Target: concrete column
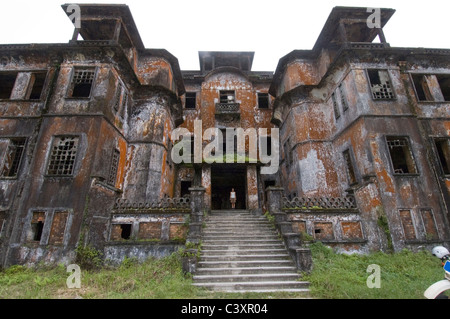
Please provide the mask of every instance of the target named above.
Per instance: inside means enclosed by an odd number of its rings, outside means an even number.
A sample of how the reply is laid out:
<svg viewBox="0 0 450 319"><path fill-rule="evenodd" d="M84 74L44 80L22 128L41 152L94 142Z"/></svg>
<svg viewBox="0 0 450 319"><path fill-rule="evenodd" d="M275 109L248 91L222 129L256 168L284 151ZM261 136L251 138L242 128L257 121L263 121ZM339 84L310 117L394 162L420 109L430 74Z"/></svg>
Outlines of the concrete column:
<svg viewBox="0 0 450 319"><path fill-rule="evenodd" d="M204 209L204 201L205 187L189 187L190 195L190 205L191 211L189 227L189 231L187 239L188 242L200 243L202 228Z"/></svg>
<svg viewBox="0 0 450 319"><path fill-rule="evenodd" d="M12 100L16 100L27 99L29 85L32 79L32 73L28 72L21 72L17 74L17 77L11 95L10 99Z"/></svg>
<svg viewBox="0 0 450 319"><path fill-rule="evenodd" d="M438 81L436 75L425 75L423 76L423 80L425 83L424 90L428 100L439 101L441 102L445 100L443 95Z"/></svg>
<svg viewBox="0 0 450 319"><path fill-rule="evenodd" d="M247 209L251 211L257 211L259 207L258 198L258 193L257 174L257 170L255 165L248 165L247 168Z"/></svg>
<svg viewBox="0 0 450 319"><path fill-rule="evenodd" d="M204 207L209 213L211 210L211 166L209 165L203 165L202 168L201 184L204 189L205 189L204 196Z"/></svg>
<svg viewBox="0 0 450 319"><path fill-rule="evenodd" d="M266 190L267 195L268 207L270 213L272 214L281 212L282 199L282 195L284 190L281 187L269 186Z"/></svg>

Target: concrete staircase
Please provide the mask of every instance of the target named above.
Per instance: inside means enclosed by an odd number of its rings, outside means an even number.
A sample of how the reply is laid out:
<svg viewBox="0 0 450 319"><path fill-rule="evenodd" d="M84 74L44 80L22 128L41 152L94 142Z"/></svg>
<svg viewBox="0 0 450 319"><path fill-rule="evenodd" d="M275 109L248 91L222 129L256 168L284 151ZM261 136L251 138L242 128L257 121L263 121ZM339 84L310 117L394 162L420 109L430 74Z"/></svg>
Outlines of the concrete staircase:
<svg viewBox="0 0 450 319"><path fill-rule="evenodd" d="M202 248L196 274L193 276L194 285L204 287L210 290L226 292L268 292L283 291L308 293L309 282L299 281L300 277L294 264L277 232L264 216L255 216L244 210L222 210L220 211L212 211L206 220L206 228L203 229Z"/></svg>

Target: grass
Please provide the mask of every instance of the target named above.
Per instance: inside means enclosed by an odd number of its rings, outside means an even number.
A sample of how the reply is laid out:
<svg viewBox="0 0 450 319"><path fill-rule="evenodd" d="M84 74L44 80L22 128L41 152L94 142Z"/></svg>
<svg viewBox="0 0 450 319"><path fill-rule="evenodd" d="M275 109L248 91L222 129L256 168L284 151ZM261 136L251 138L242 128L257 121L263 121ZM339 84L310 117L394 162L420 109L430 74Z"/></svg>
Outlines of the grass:
<svg viewBox="0 0 450 319"><path fill-rule="evenodd" d="M440 260L425 251L414 253L406 249L400 252L392 254L377 252L366 255L354 255L337 254L331 249L318 242L311 245L314 264L314 269L311 275L302 278L311 282L311 293L315 298L336 299L424 299L423 293L434 282L444 279L444 273ZM380 288L368 288L367 284L368 278L374 271L367 271L368 266L373 264L380 265Z"/></svg>
<svg viewBox="0 0 450 319"><path fill-rule="evenodd" d="M70 273L66 272L66 267L62 265L54 267L39 266L32 268L21 266L13 266L0 272L0 299L71 299L75 298L96 299L252 299L276 299L301 298L305 296L293 293L245 293L241 294L213 293L193 286L191 276L185 276L181 269L181 262L179 254L174 254L160 259L150 259L143 263L139 263L132 259L126 259L118 268L106 267L95 270L81 270L81 289L69 289L66 285L66 280ZM423 299L423 293L428 286L437 281L443 279L444 274L439 260L427 252L413 253L406 250L391 255L379 252L363 256L336 254L329 248L318 242L311 245L314 263L314 271L309 275L304 275L302 279L310 281L311 297L321 299L377 299L381 298L408 299L406 298ZM381 270L381 288L367 288L366 281L370 274L366 269L371 264L378 264Z"/></svg>

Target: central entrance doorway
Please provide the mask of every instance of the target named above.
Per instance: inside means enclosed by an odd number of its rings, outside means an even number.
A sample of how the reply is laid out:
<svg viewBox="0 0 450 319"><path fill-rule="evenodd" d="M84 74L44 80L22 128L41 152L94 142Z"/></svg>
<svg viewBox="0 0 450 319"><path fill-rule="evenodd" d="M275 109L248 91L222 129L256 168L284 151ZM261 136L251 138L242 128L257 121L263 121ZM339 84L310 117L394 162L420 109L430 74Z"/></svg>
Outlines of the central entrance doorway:
<svg viewBox="0 0 450 319"><path fill-rule="evenodd" d="M230 194L233 187L236 194L236 202L235 209L246 209L247 188L246 177L246 166L237 164L213 164L211 167L211 208L214 210L227 209L231 209Z"/></svg>

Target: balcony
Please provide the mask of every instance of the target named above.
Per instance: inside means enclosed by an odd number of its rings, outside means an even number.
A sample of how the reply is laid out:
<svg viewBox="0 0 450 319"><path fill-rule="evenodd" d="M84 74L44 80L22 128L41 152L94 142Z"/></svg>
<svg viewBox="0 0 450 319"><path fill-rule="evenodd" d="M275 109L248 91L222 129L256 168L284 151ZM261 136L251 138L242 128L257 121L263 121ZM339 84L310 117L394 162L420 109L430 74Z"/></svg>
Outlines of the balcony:
<svg viewBox="0 0 450 319"><path fill-rule="evenodd" d="M234 122L240 120L240 103L216 103L215 106L215 116L216 120L220 121L224 125L232 125L230 124Z"/></svg>
<svg viewBox="0 0 450 319"><path fill-rule="evenodd" d="M227 114L240 114L240 103L216 103L215 106L215 113L216 115Z"/></svg>

